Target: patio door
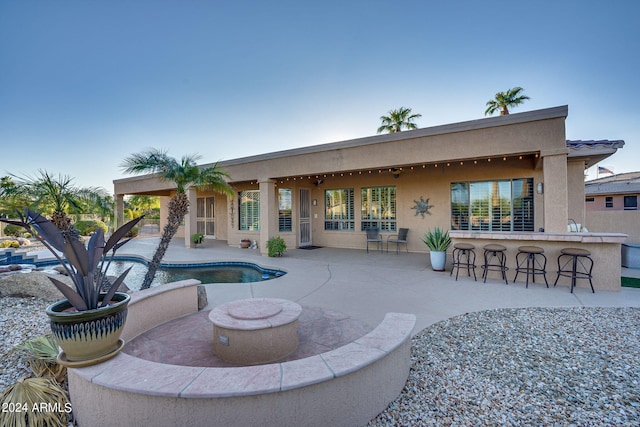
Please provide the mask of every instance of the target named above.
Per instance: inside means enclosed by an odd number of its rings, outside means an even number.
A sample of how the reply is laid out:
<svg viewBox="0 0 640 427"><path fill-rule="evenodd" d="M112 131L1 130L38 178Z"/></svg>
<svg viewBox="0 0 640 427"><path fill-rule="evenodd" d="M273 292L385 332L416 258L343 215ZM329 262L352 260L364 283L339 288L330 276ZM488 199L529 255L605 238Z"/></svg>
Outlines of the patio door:
<svg viewBox="0 0 640 427"><path fill-rule="evenodd" d="M206 236L215 237L215 204L214 197L204 197L200 198L197 198L197 211L196 215L197 227L197 232Z"/></svg>
<svg viewBox="0 0 640 427"><path fill-rule="evenodd" d="M298 218L299 224L298 231L299 229L299 247L304 247L311 246L312 242L311 227L311 209L310 190L301 188L299 192L299 214Z"/></svg>

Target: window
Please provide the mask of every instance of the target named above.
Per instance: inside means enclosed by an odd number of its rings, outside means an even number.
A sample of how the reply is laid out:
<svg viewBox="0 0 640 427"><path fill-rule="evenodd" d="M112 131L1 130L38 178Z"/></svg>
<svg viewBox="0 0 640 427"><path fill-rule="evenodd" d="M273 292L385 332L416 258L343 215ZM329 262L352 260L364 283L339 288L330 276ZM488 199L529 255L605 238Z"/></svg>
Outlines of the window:
<svg viewBox="0 0 640 427"><path fill-rule="evenodd" d="M586 197L585 201L588 202L595 202L595 197Z"/></svg>
<svg viewBox="0 0 640 427"><path fill-rule="evenodd" d="M331 190L325 190L325 230L353 231L355 222L354 219L354 189L333 189Z"/></svg>
<svg viewBox="0 0 640 427"><path fill-rule="evenodd" d="M279 189L278 191L279 227L279 232L288 232L292 231L292 201L291 203L292 189Z"/></svg>
<svg viewBox="0 0 640 427"><path fill-rule="evenodd" d="M605 197L605 208L613 208L613 198L612 196L609 196Z"/></svg>
<svg viewBox="0 0 640 427"><path fill-rule="evenodd" d="M533 182L532 178L521 179L479 182L459 182L451 184L451 228L455 230L512 231L534 231Z"/></svg>
<svg viewBox="0 0 640 427"><path fill-rule="evenodd" d="M631 196L624 196L624 209L627 210L637 210L638 208L637 201L637 197L638 196L635 195Z"/></svg>
<svg viewBox="0 0 640 427"><path fill-rule="evenodd" d="M369 228L377 228L383 231L396 231L396 186L384 187L361 188L361 211L362 215L361 230L363 231Z"/></svg>
<svg viewBox="0 0 640 427"><path fill-rule="evenodd" d="M260 227L260 190L250 190L248 191L243 191L239 193L239 230L254 231L259 231Z"/></svg>

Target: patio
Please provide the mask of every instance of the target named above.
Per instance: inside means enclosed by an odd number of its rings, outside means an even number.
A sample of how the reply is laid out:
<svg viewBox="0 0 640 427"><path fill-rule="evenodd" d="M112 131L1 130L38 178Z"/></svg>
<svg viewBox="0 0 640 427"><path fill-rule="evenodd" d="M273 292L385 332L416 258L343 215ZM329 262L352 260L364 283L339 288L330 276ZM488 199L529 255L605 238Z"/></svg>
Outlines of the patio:
<svg viewBox="0 0 640 427"><path fill-rule="evenodd" d="M287 298L305 306L337 311L373 326L389 320L384 315L388 312L413 313L417 316L412 343L412 369L406 385L418 394L404 392L368 425L383 425L417 419L443 426L453 419L464 423L488 415L493 420L523 416L534 424L557 423L571 412L579 422L596 419L602 424L633 425L638 415L631 403L615 400L617 395L630 395L633 402L637 400L633 384L637 372L626 370L623 366L636 366L634 355L624 352L634 342L632 329L635 322L632 312L589 311L594 323L586 328L581 307L640 307L640 289L623 288L619 291L597 291L593 295L588 287L578 286L572 295L566 285L548 289L543 285L530 283L527 290L522 282L506 285L498 279L476 282L462 275L457 282L448 274L433 272L427 264L427 255L417 253L401 254L327 248L308 250L291 249L283 258L265 258L255 250L227 246L223 241L208 241L196 249L185 249L181 240L175 240L164 259L169 262L241 260L286 270L289 274L277 279L255 283L206 285L210 308L232 300L253 297ZM100 365L73 371L69 383L82 398L111 383L121 390L125 380L156 391L146 392L161 399L170 399L158 390L179 387L181 397L204 397L203 391L218 404L216 396L209 396L212 387L229 381L218 381L216 375L226 377L227 371L175 366L156 372L142 382L122 368L149 373L146 364L154 364L123 353L107 363L118 367ZM539 409L530 398L513 407L513 396L530 396L521 392L524 376L537 387L545 384L542 403L550 392L558 400ZM618 389L605 397L598 394L603 380L608 384L610 379L589 376L602 360L611 362L606 367L623 376L611 381ZM316 389L303 386L308 398L302 399L301 393L284 391L281 384L279 393L265 395L270 398L296 396L302 400L293 404L287 399L282 402L286 407L309 408L309 402L321 400ZM131 241L128 253L150 258L159 240L156 236ZM193 382L201 394L190 396L175 379L192 384L185 370L203 370L204 389L198 389L200 382ZM177 417L187 418L206 407L190 398L179 402L189 407ZM442 393L455 386L470 404L459 409L460 398L444 399ZM107 402L123 405L131 399L130 394L118 401L119 391L112 390ZM147 401L141 413L142 403L134 403L136 417L155 412ZM534 308L528 311L490 309L507 307L567 307L560 310ZM362 418L355 424L342 414L335 420L335 425L361 425ZM398 365L401 359L386 357L394 362L380 367L385 373ZM438 359L439 350L456 352L453 358ZM234 379L231 383L242 388L255 382ZM638 278L640 271L623 269L624 276ZM565 362L547 364L547 353ZM86 403L76 397L75 408L80 413ZM590 346L567 358L574 346ZM306 420L326 420L321 412ZM271 414L272 404L267 404L264 414ZM505 363L512 367L512 372L503 372ZM574 365L589 366L586 370L574 369ZM181 298L168 297L172 305ZM451 319L429 328L425 328L444 319ZM487 359L497 366L490 371ZM398 391L392 387L390 402ZM487 388L488 374L494 387ZM462 366L459 357L469 357ZM423 379L428 377L435 379L424 384ZM487 395L481 406L476 402ZM532 395L541 397L537 388ZM116 410L109 406L107 415ZM361 392L371 389L370 383ZM462 354L456 349L466 347Z"/></svg>
<svg viewBox="0 0 640 427"><path fill-rule="evenodd" d="M593 295L586 283L580 283L571 295L568 286L547 287L538 283L525 287L523 282L511 283L513 272L509 272L509 286L496 279L488 279L487 283L477 282L461 274L457 283L449 274L449 258L446 273L433 272L428 264L428 255L424 253L393 253L349 249L321 248L311 250L289 249L281 259L264 257L256 250L228 246L226 241L207 240L195 249L185 249L182 239L174 239L163 262L232 261L250 261L266 267L275 267L288 271L286 275L275 280L254 283L206 285L210 308L234 300L255 297L284 298L302 305L320 307L344 313L371 326L379 324L387 312L413 313L417 318L414 334L435 323L460 314L498 308L545 307L640 307L640 289L623 288L619 291L597 291ZM141 255L150 259L157 245L159 237L136 238L123 248L121 255L132 254ZM625 277L640 277L640 270L622 269ZM555 273L549 273L553 281Z"/></svg>

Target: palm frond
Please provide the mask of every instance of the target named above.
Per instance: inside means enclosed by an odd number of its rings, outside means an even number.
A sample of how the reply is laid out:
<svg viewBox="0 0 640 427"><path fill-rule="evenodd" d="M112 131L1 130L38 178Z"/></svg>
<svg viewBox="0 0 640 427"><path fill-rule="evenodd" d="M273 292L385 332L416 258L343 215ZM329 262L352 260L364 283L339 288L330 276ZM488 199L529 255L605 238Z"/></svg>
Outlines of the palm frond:
<svg viewBox="0 0 640 427"><path fill-rule="evenodd" d="M56 426L67 425L67 416L66 411L71 409L71 405L64 389L53 380L45 377L21 379L16 383L4 389L0 395L0 402L6 403L10 407L18 407L26 411L0 411L0 425L7 426L24 427L28 426L33 427ZM41 410L43 404L47 408L55 408L58 410Z"/></svg>

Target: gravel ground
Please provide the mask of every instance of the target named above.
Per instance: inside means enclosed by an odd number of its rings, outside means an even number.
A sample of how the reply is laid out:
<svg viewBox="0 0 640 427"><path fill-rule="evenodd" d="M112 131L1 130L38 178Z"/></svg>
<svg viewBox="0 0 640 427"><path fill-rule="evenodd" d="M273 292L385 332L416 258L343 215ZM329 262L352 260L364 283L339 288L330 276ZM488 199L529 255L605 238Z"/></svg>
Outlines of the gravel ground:
<svg viewBox="0 0 640 427"><path fill-rule="evenodd" d="M490 425L525 426L640 426L640 308L581 308L562 309L533 308L529 309L502 309L462 315L433 325L413 338L411 371L406 386L398 398L368 426L483 426Z"/></svg>
<svg viewBox="0 0 640 427"><path fill-rule="evenodd" d="M501 309L461 315L430 326L412 339L412 366L406 386L399 397L368 426L472 426L498 425L513 426L640 426L640 308L580 308L557 308ZM44 310L48 302L34 297L23 298L3 297L0 306L0 390L30 373L24 360L9 352L12 347L26 339L43 335L50 330Z"/></svg>
<svg viewBox="0 0 640 427"><path fill-rule="evenodd" d="M2 297L0 303L0 390L15 383L21 377L31 377L32 375L25 358L21 353L11 352L14 346L26 340L50 333L49 321L44 310L50 302L34 297Z"/></svg>

